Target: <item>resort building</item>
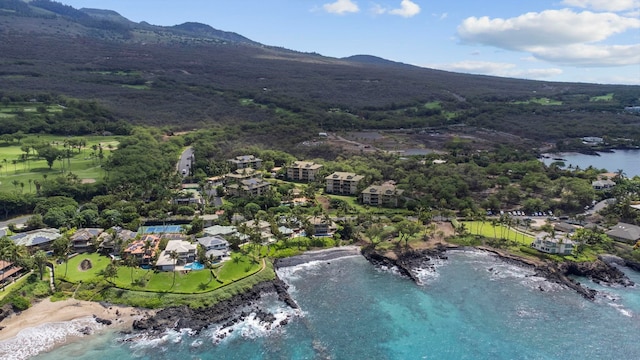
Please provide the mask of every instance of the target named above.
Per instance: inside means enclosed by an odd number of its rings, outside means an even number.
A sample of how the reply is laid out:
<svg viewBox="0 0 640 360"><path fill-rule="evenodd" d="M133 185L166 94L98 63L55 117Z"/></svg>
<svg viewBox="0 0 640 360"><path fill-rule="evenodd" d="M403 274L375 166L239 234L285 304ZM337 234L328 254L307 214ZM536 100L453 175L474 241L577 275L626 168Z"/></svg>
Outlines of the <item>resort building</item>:
<svg viewBox="0 0 640 360"><path fill-rule="evenodd" d="M112 227L110 230L102 232L98 237L97 241L100 245L99 246L99 252L106 254L110 254L119 255L121 249L120 248L121 244L126 244L137 236L137 232L135 232L118 227Z"/></svg>
<svg viewBox="0 0 640 360"><path fill-rule="evenodd" d="M319 216L309 218L309 222L313 227L313 234L308 234L306 235L321 236L331 236L336 231L337 227L335 223L329 219L324 218Z"/></svg>
<svg viewBox="0 0 640 360"><path fill-rule="evenodd" d="M615 186L616 184L615 182L609 179L604 179L602 180L597 180L592 182L592 188L596 190L600 190L609 189Z"/></svg>
<svg viewBox="0 0 640 360"><path fill-rule="evenodd" d="M77 230L74 234L70 236L70 241L72 245L73 250L78 253L88 252L94 250L94 241L103 233L104 229L100 228L82 228Z"/></svg>
<svg viewBox="0 0 640 360"><path fill-rule="evenodd" d="M160 271L176 271L178 266L184 267L184 265L194 262L196 257L196 246L187 241L181 240L170 240L167 244L166 248L159 255L155 265ZM176 253L176 259L172 258L171 253Z"/></svg>
<svg viewBox="0 0 640 360"><path fill-rule="evenodd" d="M571 233L575 232L576 228L577 227L573 225L566 222L560 222L554 224L554 230L557 231L565 233Z"/></svg>
<svg viewBox="0 0 640 360"><path fill-rule="evenodd" d="M32 251L39 249L48 250L53 241L62 236L58 229L50 228L46 228L42 229L34 230L16 234L9 238L17 245L22 245L28 248Z"/></svg>
<svg viewBox="0 0 640 360"><path fill-rule="evenodd" d="M5 286L11 283L21 276L23 272L23 268L19 267L12 263L4 260L0 260L0 286L4 289Z"/></svg>
<svg viewBox="0 0 640 360"><path fill-rule="evenodd" d="M362 203L375 206L381 206L398 207L398 200L404 191L397 188L393 182L387 182L380 185L372 185L362 191Z"/></svg>
<svg viewBox="0 0 640 360"><path fill-rule="evenodd" d="M241 180L240 182L233 184L227 186L227 191L230 195L242 197L255 197L260 196L266 193L270 188L271 184L268 182L260 178L249 178L251 179Z"/></svg>
<svg viewBox="0 0 640 360"><path fill-rule="evenodd" d="M360 175L356 175L355 173L343 172L335 172L325 178L326 182L326 187L325 191L330 194L351 195L357 194L358 189L357 189L359 182L365 177Z"/></svg>
<svg viewBox="0 0 640 360"><path fill-rule="evenodd" d="M536 237L535 241L530 245L539 251L552 254L568 255L572 255L576 243L570 239L565 235L557 235L553 236L546 232L540 232Z"/></svg>
<svg viewBox="0 0 640 360"><path fill-rule="evenodd" d="M258 171L251 168L245 168L241 169L238 169L229 173L224 176L226 182L239 182L243 180L254 178L261 178L262 174Z"/></svg>
<svg viewBox="0 0 640 360"><path fill-rule="evenodd" d="M198 238L197 240L199 244L203 247L206 252L205 256L211 261L214 262L220 261L227 257L229 253L229 243L223 238L219 236L207 236L209 237Z"/></svg>
<svg viewBox="0 0 640 360"><path fill-rule="evenodd" d="M634 244L640 240L640 226L620 222L606 232L606 235L617 241L625 242L627 243Z"/></svg>
<svg viewBox="0 0 640 360"><path fill-rule="evenodd" d="M306 182L313 181L317 178L318 174L324 165L316 164L314 162L302 161L295 161L293 164L287 167L287 179L295 181L302 181Z"/></svg>
<svg viewBox="0 0 640 360"><path fill-rule="evenodd" d="M271 231L271 225L269 222L260 220L260 221L251 220L243 223L239 230L241 230L246 226L247 236L252 232L258 232L263 242L267 243L271 242L275 242L275 238Z"/></svg>
<svg viewBox="0 0 640 360"><path fill-rule="evenodd" d="M150 264L155 257L159 249L160 237L155 235L149 234L145 234L139 240L135 240L126 247L123 252L123 257L127 257L132 256L137 259L139 265L146 265Z"/></svg>
<svg viewBox="0 0 640 360"><path fill-rule="evenodd" d="M248 168L259 169L262 165L262 159L257 158L253 155L245 155L241 156L238 156L232 159L226 160L236 169L241 169Z"/></svg>
<svg viewBox="0 0 640 360"><path fill-rule="evenodd" d="M181 191L177 195L177 196L172 199L172 204L181 205L190 205L194 204L199 206L205 204L205 201L200 192L197 188L191 188L183 186Z"/></svg>

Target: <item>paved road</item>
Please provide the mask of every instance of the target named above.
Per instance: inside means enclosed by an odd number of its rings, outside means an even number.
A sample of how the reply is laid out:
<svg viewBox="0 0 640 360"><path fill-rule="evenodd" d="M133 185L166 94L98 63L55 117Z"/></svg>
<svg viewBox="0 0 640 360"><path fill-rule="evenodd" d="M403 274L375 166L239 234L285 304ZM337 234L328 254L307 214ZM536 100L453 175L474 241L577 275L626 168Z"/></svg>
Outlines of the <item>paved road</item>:
<svg viewBox="0 0 640 360"><path fill-rule="evenodd" d="M587 211L586 212L587 215L593 215L594 213L598 213L599 211L603 209L610 204L615 203L616 199L614 198L610 198L599 202L595 204L593 208Z"/></svg>
<svg viewBox="0 0 640 360"><path fill-rule="evenodd" d="M12 223L17 225L21 225L26 223L31 216L32 215L25 215L27 216L22 216L13 218L11 219L0 221L0 237L7 235L8 225Z"/></svg>
<svg viewBox="0 0 640 360"><path fill-rule="evenodd" d="M194 157L194 152L192 148L188 146L182 153L178 162L177 161L176 170L185 177L190 174L191 170L190 171L192 160Z"/></svg>

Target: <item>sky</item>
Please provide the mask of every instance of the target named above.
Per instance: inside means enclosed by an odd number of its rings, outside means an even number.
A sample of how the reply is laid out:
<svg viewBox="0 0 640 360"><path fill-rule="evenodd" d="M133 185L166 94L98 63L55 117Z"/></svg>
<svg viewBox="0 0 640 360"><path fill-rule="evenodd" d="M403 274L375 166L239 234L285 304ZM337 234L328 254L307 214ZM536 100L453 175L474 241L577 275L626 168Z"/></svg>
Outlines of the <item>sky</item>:
<svg viewBox="0 0 640 360"><path fill-rule="evenodd" d="M70 6L114 10L134 22L144 21L156 25L170 26L190 21L204 23L220 30L234 32L263 44L338 58L361 54L372 55L412 65L459 72L540 80L640 85L640 0L338 0L56 0Z"/></svg>

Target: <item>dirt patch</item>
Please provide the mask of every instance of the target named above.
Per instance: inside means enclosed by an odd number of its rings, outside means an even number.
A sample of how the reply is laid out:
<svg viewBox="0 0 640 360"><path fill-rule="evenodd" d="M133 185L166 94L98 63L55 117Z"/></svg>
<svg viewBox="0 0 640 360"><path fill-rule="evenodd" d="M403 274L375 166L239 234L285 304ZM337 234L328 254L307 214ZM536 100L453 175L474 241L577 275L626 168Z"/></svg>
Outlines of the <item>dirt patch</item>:
<svg viewBox="0 0 640 360"><path fill-rule="evenodd" d="M82 179L81 182L83 184L89 184L97 182L95 181L97 180L92 178L88 178L86 179Z"/></svg>
<svg viewBox="0 0 640 360"><path fill-rule="evenodd" d="M92 264L90 260L89 259L86 259L82 260L78 267L78 270L81 271L86 271L92 268Z"/></svg>
<svg viewBox="0 0 640 360"><path fill-rule="evenodd" d="M330 206L330 200L328 197L322 196L318 196L317 195L316 200L322 207L325 211L328 211Z"/></svg>

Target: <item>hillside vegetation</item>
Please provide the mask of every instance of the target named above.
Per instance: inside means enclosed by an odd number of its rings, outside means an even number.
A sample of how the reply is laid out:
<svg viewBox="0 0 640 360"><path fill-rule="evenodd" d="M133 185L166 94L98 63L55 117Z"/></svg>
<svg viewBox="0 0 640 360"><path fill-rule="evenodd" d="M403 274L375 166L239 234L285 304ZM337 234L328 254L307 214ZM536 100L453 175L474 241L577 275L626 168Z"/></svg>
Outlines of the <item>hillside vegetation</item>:
<svg viewBox="0 0 640 360"><path fill-rule="evenodd" d="M240 35L215 29L203 24L189 23L168 27L133 22L110 10L79 9L46 0L31 1L1 0L0 5L0 77L4 97L61 96L95 101L111 112L113 119L180 130L214 126L230 126L244 135L239 141L287 147L308 139L319 131L445 127L462 124L508 132L525 138L552 142L585 136L604 136L640 139L639 116L624 111L625 106L640 105L640 87L535 81L462 74L416 67L365 55L339 59L262 45Z"/></svg>

